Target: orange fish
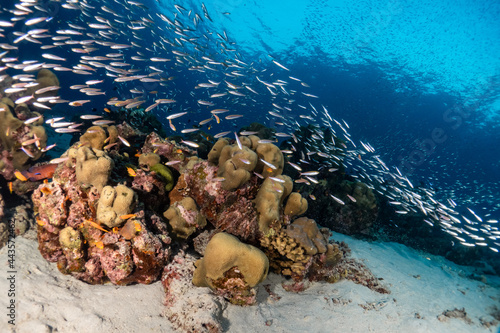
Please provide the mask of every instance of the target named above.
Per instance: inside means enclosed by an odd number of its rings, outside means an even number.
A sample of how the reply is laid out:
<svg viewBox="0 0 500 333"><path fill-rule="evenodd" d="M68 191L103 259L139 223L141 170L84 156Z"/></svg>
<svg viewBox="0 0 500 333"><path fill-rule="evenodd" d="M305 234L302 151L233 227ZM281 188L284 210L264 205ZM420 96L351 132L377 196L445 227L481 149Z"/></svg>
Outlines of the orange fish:
<svg viewBox="0 0 500 333"><path fill-rule="evenodd" d="M15 174L16 178L22 181L28 181L28 177L27 179L20 171L15 171L14 176Z"/></svg>
<svg viewBox="0 0 500 333"><path fill-rule="evenodd" d="M42 187L40 190L42 193L47 195L52 194L52 191L47 187Z"/></svg>
<svg viewBox="0 0 500 333"><path fill-rule="evenodd" d="M127 169L128 175L132 177L136 177L137 175L134 169L133 169L129 167L127 167Z"/></svg>
<svg viewBox="0 0 500 333"><path fill-rule="evenodd" d="M13 183L11 182L8 183L9 190L12 195L13 192Z"/></svg>
<svg viewBox="0 0 500 333"><path fill-rule="evenodd" d="M98 224L92 221L88 220L85 221L87 222L93 227L104 232L109 232L103 228Z"/></svg>
<svg viewBox="0 0 500 333"><path fill-rule="evenodd" d="M22 175L30 181L38 181L49 178L53 178L52 177L58 165L56 164L49 164L51 163L32 167L27 170L20 172Z"/></svg>
<svg viewBox="0 0 500 333"><path fill-rule="evenodd" d="M46 222L37 218L36 217L36 221L38 225L43 226L47 223Z"/></svg>
<svg viewBox="0 0 500 333"><path fill-rule="evenodd" d="M108 113L111 113L111 110L107 109L109 108L104 108L104 111Z"/></svg>
<svg viewBox="0 0 500 333"><path fill-rule="evenodd" d="M124 219L124 220L134 217L136 217L136 214L126 214L128 215L124 215L120 216L120 219Z"/></svg>
<svg viewBox="0 0 500 333"><path fill-rule="evenodd" d="M102 249L103 249L104 245L102 241L98 241L100 242L96 242L95 244L97 248Z"/></svg>
<svg viewBox="0 0 500 333"><path fill-rule="evenodd" d="M139 232L142 230L142 227L140 223L136 222L134 223L135 229L138 233Z"/></svg>

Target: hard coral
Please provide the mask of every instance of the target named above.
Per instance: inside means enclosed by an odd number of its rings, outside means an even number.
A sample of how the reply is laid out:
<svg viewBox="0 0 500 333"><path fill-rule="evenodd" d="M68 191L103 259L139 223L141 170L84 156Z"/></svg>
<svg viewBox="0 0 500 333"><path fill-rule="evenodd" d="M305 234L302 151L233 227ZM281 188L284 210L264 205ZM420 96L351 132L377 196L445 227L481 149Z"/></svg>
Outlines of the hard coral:
<svg viewBox="0 0 500 333"><path fill-rule="evenodd" d="M292 217L304 214L307 211L308 207L308 203L306 199L302 197L300 193L296 192L294 192L289 195L284 211L284 214L289 216Z"/></svg>
<svg viewBox="0 0 500 333"><path fill-rule="evenodd" d="M139 158L138 163L139 161L139 167L145 171L150 171L153 166L159 163L160 163L161 159L160 156L154 153L150 152L151 153L145 153L140 155Z"/></svg>
<svg viewBox="0 0 500 333"><path fill-rule="evenodd" d="M314 220L303 218L299 218L287 227L275 230L268 236L261 239L261 243L270 259L270 266L281 274L291 276L297 283L307 277L311 279L313 275L321 275L313 273L312 267L316 271L323 270L325 275L338 261L338 249L332 244L328 243L328 236L319 230Z"/></svg>
<svg viewBox="0 0 500 333"><path fill-rule="evenodd" d="M107 134L104 128L100 126L90 126L86 131L80 138L79 140L81 144L93 149L102 150L106 142Z"/></svg>
<svg viewBox="0 0 500 333"><path fill-rule="evenodd" d="M114 162L105 152L98 150L93 150L87 147L83 146L76 151L76 178L81 185L87 186L91 185L97 188L100 192L107 183L109 177L114 166Z"/></svg>
<svg viewBox="0 0 500 333"><path fill-rule="evenodd" d="M217 142L214 145L208 155L208 161L214 164L218 165L219 163L219 159L223 148L229 144L228 140L224 138L219 138Z"/></svg>
<svg viewBox="0 0 500 333"><path fill-rule="evenodd" d="M258 144L255 150L259 158L259 161L255 170L256 172L260 173L264 177L281 175L283 171L284 165L284 159L283 155L281 151L277 146L270 143L264 143L262 144ZM275 166L274 168L270 167L260 160L263 160Z"/></svg>
<svg viewBox="0 0 500 333"><path fill-rule="evenodd" d="M205 216L201 215L195 202L191 197L187 197L179 201L178 201L171 205L167 211L165 211L164 216L168 219L173 231L178 237L186 239L198 229L204 228L206 224Z"/></svg>
<svg viewBox="0 0 500 333"><path fill-rule="evenodd" d="M303 217L298 219L297 219L291 224L287 227L285 231L288 236L293 239L305 250L307 255L313 255L317 253L322 253L326 252L328 243L324 236L320 232L314 220Z"/></svg>
<svg viewBox="0 0 500 333"><path fill-rule="evenodd" d="M115 187L107 186L103 188L98 204L96 217L99 222L105 225L109 228L119 227L125 222L126 218L121 217L130 214L134 209L137 203L137 196L133 190L123 185L119 185Z"/></svg>
<svg viewBox="0 0 500 333"><path fill-rule="evenodd" d="M240 242L237 237L231 235L226 233L219 233L214 235L208 244L205 250L205 256L195 263L196 268L193 275L193 284L197 286L208 287L233 302L241 304L242 299L251 302L254 298L254 293L249 289L254 287L261 282L267 277L269 262L265 254L257 248Z"/></svg>
<svg viewBox="0 0 500 333"><path fill-rule="evenodd" d="M222 185L225 190L232 190L238 188L249 180L251 175L250 171L254 170L257 164L257 154L245 146L243 146L241 150L237 145L226 145L222 150L219 159L219 165L218 176L226 178Z"/></svg>
<svg viewBox="0 0 500 333"><path fill-rule="evenodd" d="M274 221L278 221L280 217L281 202L291 193L293 185L291 178L285 175L281 175L276 177L276 178L281 180L281 182L269 178L265 179L254 201L256 208L259 213L259 230L264 234L268 232L270 226Z"/></svg>

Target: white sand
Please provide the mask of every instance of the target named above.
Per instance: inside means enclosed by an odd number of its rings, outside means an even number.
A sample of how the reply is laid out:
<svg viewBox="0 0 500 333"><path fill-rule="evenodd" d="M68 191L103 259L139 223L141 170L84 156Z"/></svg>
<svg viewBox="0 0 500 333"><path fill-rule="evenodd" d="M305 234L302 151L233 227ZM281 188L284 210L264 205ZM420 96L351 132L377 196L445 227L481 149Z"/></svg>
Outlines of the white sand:
<svg viewBox="0 0 500 333"><path fill-rule="evenodd" d="M481 325L479 319L494 320L489 314L494 305L500 306L500 278L488 277L488 284L465 278L473 271L469 268L458 266L442 258L424 255L398 244L390 243L369 243L336 234L335 240L345 240L352 249L354 257L361 258L377 277L381 277L392 293L383 295L349 281L342 281L336 284L316 283L300 294L285 292L281 286L282 277L271 274L263 284L271 284L271 290L282 298L274 300L263 287L259 288L258 305L248 307L228 306L224 313L223 328L229 332L451 332L497 332L499 325L489 329ZM111 285L91 286L60 273L54 264L47 263L38 252L36 241L16 238L16 326L8 325L7 308L9 300L7 274L7 247L0 250L2 277L0 281L0 306L1 310L0 332L169 332L173 330L167 319L162 317L163 305L163 289L160 283L119 287ZM443 311L464 308L472 322L468 324L463 319L451 318L444 322L436 319Z"/></svg>

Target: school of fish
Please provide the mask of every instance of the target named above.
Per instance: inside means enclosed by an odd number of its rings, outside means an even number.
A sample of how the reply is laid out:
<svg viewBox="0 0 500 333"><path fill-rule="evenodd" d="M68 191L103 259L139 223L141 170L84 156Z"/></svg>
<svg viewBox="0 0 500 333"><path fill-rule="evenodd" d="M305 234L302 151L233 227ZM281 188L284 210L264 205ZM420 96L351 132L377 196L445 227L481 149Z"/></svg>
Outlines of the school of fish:
<svg viewBox="0 0 500 333"><path fill-rule="evenodd" d="M90 108L119 110L141 108L154 114L169 126L172 132L187 134L202 129L216 138L232 134L234 127L241 127L255 121L271 125L276 129L275 140L260 140L273 143L290 139L292 149L284 151L285 156L295 155L297 163L288 162L299 174L298 183L316 184L322 171L336 172L341 163L355 171L355 177L389 200L396 213L403 215L413 213L422 214L424 223L436 225L467 247L486 247L497 253L500 248L500 232L497 221L488 215L481 216L468 207L465 214L457 213L457 203L451 197L445 202L437 201L434 190L415 186L398 168L386 165L370 143L359 141L351 137L348 124L319 102L320 98L312 92L309 85L293 75L286 62L268 55L255 59L245 59L226 31L214 31L210 13L202 2L195 8L187 8L169 1L143 3L129 0L20 0L0 9L0 83L9 75L15 80L6 92L21 93L36 85L36 73L43 68L52 69L61 79L70 78L72 83L79 82L68 87L46 87L36 91L36 95L57 90L61 96L49 97L21 96L15 103L27 103L47 113L65 108L70 115L79 112L82 123L68 122L62 117L48 119L45 123L59 133L79 132L88 125L111 124L105 114L88 114ZM313 136L298 139L294 133L303 125L313 128ZM342 148L337 147L335 139L324 139L325 128L342 140ZM356 200L352 197L338 198L331 195L331 201L343 205ZM293 144L302 140L306 151L299 151ZM182 140L183 144L196 148L196 142ZM248 131L233 134L238 142L238 135L250 135ZM65 94L80 97L65 100ZM198 119L195 124L188 124L188 119ZM33 118L26 120L26 124L38 120ZM33 52L24 52L28 48ZM127 145L126 139L120 138Z"/></svg>

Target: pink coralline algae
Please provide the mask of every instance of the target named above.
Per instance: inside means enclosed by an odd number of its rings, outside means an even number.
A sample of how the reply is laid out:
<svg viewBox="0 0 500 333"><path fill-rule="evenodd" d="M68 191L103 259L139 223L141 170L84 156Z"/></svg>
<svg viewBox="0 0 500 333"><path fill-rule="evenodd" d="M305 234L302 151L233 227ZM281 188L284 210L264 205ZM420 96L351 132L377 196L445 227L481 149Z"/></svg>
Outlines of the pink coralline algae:
<svg viewBox="0 0 500 333"><path fill-rule="evenodd" d="M227 232L237 236L246 241L251 243L257 241L258 231L258 218L256 209L252 201L255 197L259 187L258 181L256 176L235 191L228 191L221 188L221 181L217 176L217 168L209 165L209 161L201 161L182 174L179 185L174 188L170 194L171 200L188 195L194 199L200 208L201 213L206 216L208 221L218 230Z"/></svg>
<svg viewBox="0 0 500 333"><path fill-rule="evenodd" d="M115 284L123 285L133 283L150 283L158 279L169 256L169 238L165 228L158 227L158 221L146 218L141 204L128 218L128 223L110 230L99 224L95 217L100 195L95 187L84 188L79 184L75 175L74 159L70 159L58 167L51 183L41 185L34 193L32 197L37 215L39 249L43 257L52 262L56 262L60 271L92 284L110 281Z"/></svg>

